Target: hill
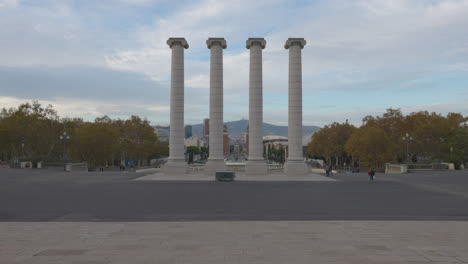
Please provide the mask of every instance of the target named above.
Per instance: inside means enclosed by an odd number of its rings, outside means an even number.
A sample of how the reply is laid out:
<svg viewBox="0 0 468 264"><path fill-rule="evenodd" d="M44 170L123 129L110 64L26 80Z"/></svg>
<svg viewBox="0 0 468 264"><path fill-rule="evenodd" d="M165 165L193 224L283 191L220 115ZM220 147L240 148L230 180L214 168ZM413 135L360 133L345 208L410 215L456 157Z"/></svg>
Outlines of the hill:
<svg viewBox="0 0 468 264"><path fill-rule="evenodd" d="M246 131L248 124L248 120L242 120L227 122L224 124L228 127L229 137L234 139L243 137ZM279 126L267 123L263 123L263 136L269 135L288 136L288 126ZM321 127L313 126L303 126L303 133L304 137L310 137L314 132L319 130ZM193 135L202 135L203 131L203 127L202 124L192 125L192 131Z"/></svg>

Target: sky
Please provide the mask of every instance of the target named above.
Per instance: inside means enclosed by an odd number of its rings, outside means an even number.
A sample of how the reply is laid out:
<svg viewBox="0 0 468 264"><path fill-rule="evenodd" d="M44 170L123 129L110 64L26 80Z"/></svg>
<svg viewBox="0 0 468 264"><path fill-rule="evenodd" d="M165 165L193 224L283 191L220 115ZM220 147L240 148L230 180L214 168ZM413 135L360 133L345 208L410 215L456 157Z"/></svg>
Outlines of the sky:
<svg viewBox="0 0 468 264"><path fill-rule="evenodd" d="M359 125L365 115L380 115L388 108L400 108L404 114L424 110L445 114L452 112L468 115L468 0L316 0L306 1L248 0L226 1L114 0L0 0L0 107L16 107L22 103L37 99L41 104L52 104L62 117L82 117L87 121L103 115L123 119L136 115L147 118L152 124L169 125L170 67L171 51L165 41L170 37L185 37L190 46L185 52L185 124L197 124L209 116L209 73L210 53L205 41L210 37L224 37L228 43L224 53L224 122L248 118L249 52L244 45L249 37L264 37L267 42L263 57L264 121L275 125L287 125L288 93L288 51L283 48L288 37L303 37L308 42L302 51L303 69L303 121L305 125L323 126L332 122L348 122Z"/></svg>

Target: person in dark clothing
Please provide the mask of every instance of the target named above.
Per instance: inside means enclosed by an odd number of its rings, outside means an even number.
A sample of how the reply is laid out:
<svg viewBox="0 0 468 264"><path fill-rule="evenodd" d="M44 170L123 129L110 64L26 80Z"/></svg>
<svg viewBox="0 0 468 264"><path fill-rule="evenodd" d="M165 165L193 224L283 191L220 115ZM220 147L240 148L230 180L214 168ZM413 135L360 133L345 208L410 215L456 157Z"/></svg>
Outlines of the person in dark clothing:
<svg viewBox="0 0 468 264"><path fill-rule="evenodd" d="M369 178L370 176L370 181L372 182L374 181L375 171L373 168L369 168L371 169L368 171Z"/></svg>

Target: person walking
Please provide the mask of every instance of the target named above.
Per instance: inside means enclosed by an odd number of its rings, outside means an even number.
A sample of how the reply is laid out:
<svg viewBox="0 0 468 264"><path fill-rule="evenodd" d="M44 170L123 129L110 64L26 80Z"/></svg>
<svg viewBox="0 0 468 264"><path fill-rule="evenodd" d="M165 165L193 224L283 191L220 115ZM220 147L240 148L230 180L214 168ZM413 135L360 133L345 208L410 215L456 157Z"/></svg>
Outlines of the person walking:
<svg viewBox="0 0 468 264"><path fill-rule="evenodd" d="M370 176L370 181L372 182L374 181L375 171L373 168L369 168L371 169L368 171L369 178Z"/></svg>

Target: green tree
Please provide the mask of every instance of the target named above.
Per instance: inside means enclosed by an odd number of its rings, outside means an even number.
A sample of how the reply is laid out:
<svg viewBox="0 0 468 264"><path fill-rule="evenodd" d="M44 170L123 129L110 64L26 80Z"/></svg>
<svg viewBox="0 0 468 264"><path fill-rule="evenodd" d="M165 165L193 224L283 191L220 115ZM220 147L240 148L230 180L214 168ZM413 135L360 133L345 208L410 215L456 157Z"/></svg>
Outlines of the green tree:
<svg viewBox="0 0 468 264"><path fill-rule="evenodd" d="M383 166L387 161L392 160L394 145L381 128L369 126L362 126L352 134L345 146L346 151L359 160L361 166L378 168Z"/></svg>
<svg viewBox="0 0 468 264"><path fill-rule="evenodd" d="M330 160L333 156L337 165L346 162L349 158L349 156L345 149L346 142L347 142L351 135L356 129L354 126L347 123L342 124L334 122L333 124L327 125L312 135L312 139L308 146L308 151L309 155L317 157L324 157Z"/></svg>
<svg viewBox="0 0 468 264"><path fill-rule="evenodd" d="M188 146L187 148L187 152L189 156L189 163L193 163L193 156L196 155L200 154L201 152L199 148L195 146Z"/></svg>

